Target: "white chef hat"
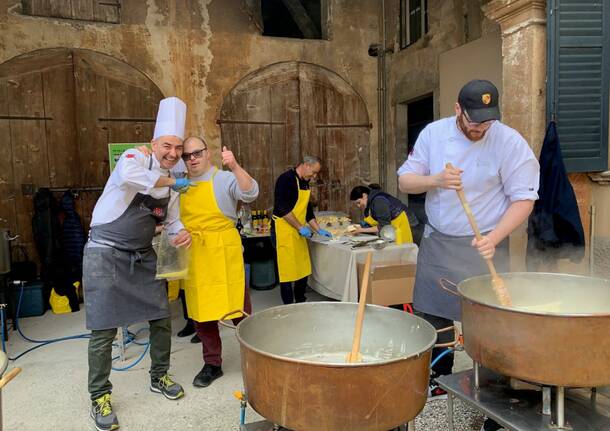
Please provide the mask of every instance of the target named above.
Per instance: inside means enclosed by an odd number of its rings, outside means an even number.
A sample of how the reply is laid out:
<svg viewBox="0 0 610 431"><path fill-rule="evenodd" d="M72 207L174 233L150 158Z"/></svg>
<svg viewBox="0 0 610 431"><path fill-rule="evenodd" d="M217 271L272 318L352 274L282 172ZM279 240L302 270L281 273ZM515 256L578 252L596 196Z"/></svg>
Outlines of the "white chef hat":
<svg viewBox="0 0 610 431"><path fill-rule="evenodd" d="M186 104L180 99L176 97L169 97L164 99L160 103L155 126L153 139L156 139L161 136L175 136L184 139L185 124L186 116Z"/></svg>

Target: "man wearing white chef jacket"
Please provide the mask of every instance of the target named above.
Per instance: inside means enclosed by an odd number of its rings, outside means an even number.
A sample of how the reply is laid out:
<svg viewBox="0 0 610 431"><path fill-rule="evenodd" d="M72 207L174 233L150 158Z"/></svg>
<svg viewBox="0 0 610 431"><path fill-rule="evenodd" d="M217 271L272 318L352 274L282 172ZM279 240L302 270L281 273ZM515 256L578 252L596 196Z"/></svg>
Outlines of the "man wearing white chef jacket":
<svg viewBox="0 0 610 431"><path fill-rule="evenodd" d="M509 270L508 236L527 219L538 197L539 163L525 139L515 130L500 122L499 93L494 84L486 80L471 80L460 90L455 107L455 116L441 119L426 126L419 135L412 153L398 171L400 191L415 194L426 192L425 208L428 219L419 251L414 292L414 306L417 312L437 328L450 326L461 319L459 298L439 288L438 280L442 277L458 283L467 278L488 272L484 260L494 258L499 273ZM436 376L452 373L453 355L447 354L435 364L430 385L430 397L446 395L435 381ZM455 191L463 190L483 236L480 241L473 237L473 231ZM489 419L484 426L484 431L495 431L501 427ZM433 359L441 353L439 349L433 349ZM439 333L439 341L444 344L443 336Z"/></svg>
<svg viewBox="0 0 610 431"><path fill-rule="evenodd" d="M156 268L156 255L151 245L157 223L163 222L177 247L188 247L192 239L179 220L178 193L186 191L192 183L186 178L174 179L169 172L182 156L186 110L184 102L174 96L160 102L152 143L152 155L147 156L135 150L127 150L119 160L94 208L88 242L85 248L83 264L83 281L87 328L91 330L88 351L88 387L92 404L90 414L98 431L118 430L119 423L110 401L112 386L109 380L112 363L112 344L118 328L148 320L150 327L150 390L173 400L184 396L183 388L169 377L171 341L171 324L168 299L164 280L155 280Z"/></svg>

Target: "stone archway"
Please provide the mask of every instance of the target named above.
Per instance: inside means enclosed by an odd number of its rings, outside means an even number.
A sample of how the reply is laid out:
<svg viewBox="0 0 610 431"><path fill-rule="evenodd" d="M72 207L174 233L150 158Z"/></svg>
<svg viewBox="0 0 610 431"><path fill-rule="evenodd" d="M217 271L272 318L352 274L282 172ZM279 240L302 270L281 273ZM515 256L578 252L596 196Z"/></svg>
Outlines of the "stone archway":
<svg viewBox="0 0 610 431"><path fill-rule="evenodd" d="M352 187L369 180L369 139L370 125L366 106L362 98L349 83L332 71L317 65L299 62L282 62L262 68L244 77L225 98L218 121L221 125L222 143L233 149L246 169L260 182L261 193L254 207L259 208L270 208L273 204L273 190L275 179L288 168L296 165L303 154L312 154L323 158L323 167L319 181L312 185L312 191L319 210L338 210L350 213L349 193Z"/></svg>
<svg viewBox="0 0 610 431"><path fill-rule="evenodd" d="M27 246L31 256L35 256L31 233L32 193L39 187L102 187L109 175L107 144L111 142L148 142L152 136L157 106L163 95L156 85L145 75L128 64L106 55L92 51L62 48L35 51L19 56L0 64L0 134L3 138L1 145L4 157L0 159L0 227L5 227L21 235L21 242ZM99 195L99 190L80 194L77 204L79 212L88 226L93 206Z"/></svg>

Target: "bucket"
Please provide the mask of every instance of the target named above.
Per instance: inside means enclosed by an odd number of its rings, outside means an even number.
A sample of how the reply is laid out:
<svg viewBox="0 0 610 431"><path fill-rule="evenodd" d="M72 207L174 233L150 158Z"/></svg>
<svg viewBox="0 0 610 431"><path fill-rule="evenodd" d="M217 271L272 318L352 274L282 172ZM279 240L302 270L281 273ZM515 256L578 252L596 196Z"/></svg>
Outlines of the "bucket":
<svg viewBox="0 0 610 431"><path fill-rule="evenodd" d="M18 318L44 315L45 309L45 304L43 292L44 290L44 283L40 281L35 281L33 282L27 282L23 283L23 292L21 299L19 314ZM19 303L19 299L22 287L19 285L12 285L10 291L10 295L11 307L13 311L13 315L16 314L17 307Z"/></svg>
<svg viewBox="0 0 610 431"><path fill-rule="evenodd" d="M253 289L264 290L273 288L276 284L275 263L273 259L266 259L268 260L255 261L251 262L251 286Z"/></svg>

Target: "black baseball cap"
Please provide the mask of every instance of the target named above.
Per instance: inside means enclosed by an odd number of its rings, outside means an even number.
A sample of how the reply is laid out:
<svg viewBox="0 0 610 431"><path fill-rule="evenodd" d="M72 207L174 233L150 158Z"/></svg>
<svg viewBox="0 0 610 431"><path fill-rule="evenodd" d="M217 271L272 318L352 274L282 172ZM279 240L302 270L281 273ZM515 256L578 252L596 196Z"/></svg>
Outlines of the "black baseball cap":
<svg viewBox="0 0 610 431"><path fill-rule="evenodd" d="M472 122L481 123L490 120L499 120L501 116L498 104L499 94L497 89L494 84L489 81L476 79L469 82L463 86L458 95L458 102L461 108L465 111Z"/></svg>

